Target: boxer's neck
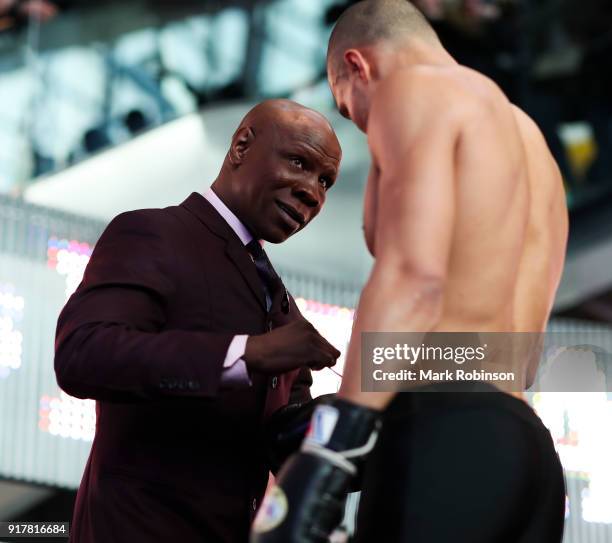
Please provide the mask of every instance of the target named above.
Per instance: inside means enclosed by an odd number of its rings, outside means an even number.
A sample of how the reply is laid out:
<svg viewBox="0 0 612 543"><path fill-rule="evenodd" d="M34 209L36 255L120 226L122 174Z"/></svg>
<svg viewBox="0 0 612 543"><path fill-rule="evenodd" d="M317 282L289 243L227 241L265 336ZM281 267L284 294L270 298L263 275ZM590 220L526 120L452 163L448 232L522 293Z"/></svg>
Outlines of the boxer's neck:
<svg viewBox="0 0 612 543"><path fill-rule="evenodd" d="M441 46L435 46L419 40L414 39L408 41L400 46L391 44L383 45L374 53L375 62L375 66L374 70L379 79L383 78L399 69L417 66L455 66L459 63Z"/></svg>

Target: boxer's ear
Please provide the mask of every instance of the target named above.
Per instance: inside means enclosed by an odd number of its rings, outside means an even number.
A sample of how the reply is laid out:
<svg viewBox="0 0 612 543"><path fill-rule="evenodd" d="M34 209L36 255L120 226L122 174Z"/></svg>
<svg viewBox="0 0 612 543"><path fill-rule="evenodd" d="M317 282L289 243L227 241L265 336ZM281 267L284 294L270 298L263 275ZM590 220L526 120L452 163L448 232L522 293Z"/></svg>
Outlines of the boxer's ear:
<svg viewBox="0 0 612 543"><path fill-rule="evenodd" d="M255 138L254 130L250 127L244 126L238 129L233 136L231 146L228 154L229 156L229 162L236 167L240 166L243 162Z"/></svg>
<svg viewBox="0 0 612 543"><path fill-rule="evenodd" d="M368 83L371 78L371 68L369 63L362 53L356 49L348 49L344 54L343 58L349 77L356 77L364 83Z"/></svg>

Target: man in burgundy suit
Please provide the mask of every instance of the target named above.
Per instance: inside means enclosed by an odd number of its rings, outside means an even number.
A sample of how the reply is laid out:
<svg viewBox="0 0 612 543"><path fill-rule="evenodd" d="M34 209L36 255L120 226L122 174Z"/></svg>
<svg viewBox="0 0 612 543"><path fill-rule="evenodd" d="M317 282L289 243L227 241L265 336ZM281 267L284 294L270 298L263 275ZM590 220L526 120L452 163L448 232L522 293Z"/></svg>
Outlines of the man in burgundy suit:
<svg viewBox="0 0 612 543"><path fill-rule="evenodd" d="M75 397L96 399L96 434L77 496L71 531L71 543L138 543L142 542L231 543L247 542L249 527L266 488L269 468L265 427L270 415L286 405L310 401L311 370L332 366L339 354L302 316L264 253L259 240L280 243L307 225L318 214L337 175L341 152L334 131L322 115L287 100L264 101L248 113L235 133L218 178L204 194L194 193L178 206L123 213L111 221L96 246L81 284L63 309L57 325L55 367L59 387Z"/></svg>

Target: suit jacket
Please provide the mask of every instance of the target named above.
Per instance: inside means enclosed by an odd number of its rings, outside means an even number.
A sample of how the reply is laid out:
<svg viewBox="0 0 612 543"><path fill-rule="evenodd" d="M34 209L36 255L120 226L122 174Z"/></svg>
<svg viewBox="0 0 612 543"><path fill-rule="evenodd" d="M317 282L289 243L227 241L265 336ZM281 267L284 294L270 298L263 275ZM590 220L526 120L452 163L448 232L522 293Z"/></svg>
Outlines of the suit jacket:
<svg viewBox="0 0 612 543"><path fill-rule="evenodd" d="M96 245L82 282L59 316L56 338L55 370L59 386L74 397L96 399L96 433L77 497L71 529L71 541L81 543L198 542L247 542L249 527L267 485L268 467L264 454L263 422L276 410L289 403L310 400L311 372L306 368L273 377L251 372L252 387L224 391L220 380L227 348L235 334L258 334L302 316L291 298L289 315L279 313L280 296L275 297L270 315L266 312L263 286L247 250L232 229L204 197L195 192L179 206L122 213L111 221Z"/></svg>

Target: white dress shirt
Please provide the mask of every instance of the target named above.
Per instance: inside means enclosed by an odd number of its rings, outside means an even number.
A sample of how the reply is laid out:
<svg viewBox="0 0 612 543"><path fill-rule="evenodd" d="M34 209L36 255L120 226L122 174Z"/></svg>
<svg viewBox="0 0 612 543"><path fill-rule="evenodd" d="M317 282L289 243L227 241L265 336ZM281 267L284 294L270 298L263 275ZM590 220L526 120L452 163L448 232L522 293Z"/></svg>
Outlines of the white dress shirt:
<svg viewBox="0 0 612 543"><path fill-rule="evenodd" d="M221 378L221 382L224 387L243 387L252 385L248 374L246 363L242 358L245 352L248 335L235 335L230 344L223 364L224 368ZM210 187L202 194L223 218L237 235L245 246L254 238L246 227L226 205L222 201Z"/></svg>

